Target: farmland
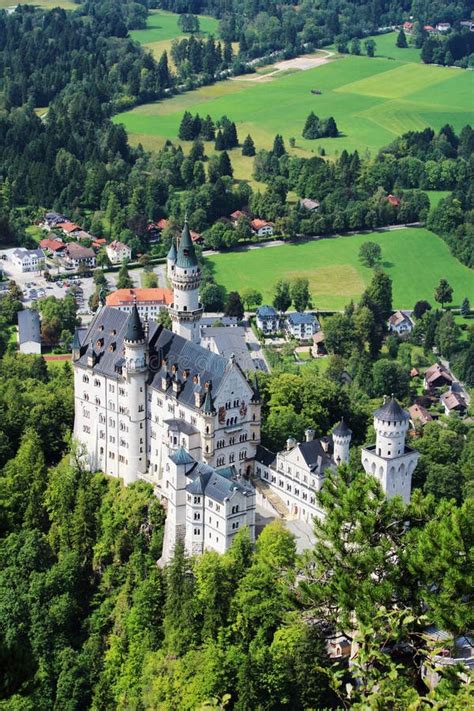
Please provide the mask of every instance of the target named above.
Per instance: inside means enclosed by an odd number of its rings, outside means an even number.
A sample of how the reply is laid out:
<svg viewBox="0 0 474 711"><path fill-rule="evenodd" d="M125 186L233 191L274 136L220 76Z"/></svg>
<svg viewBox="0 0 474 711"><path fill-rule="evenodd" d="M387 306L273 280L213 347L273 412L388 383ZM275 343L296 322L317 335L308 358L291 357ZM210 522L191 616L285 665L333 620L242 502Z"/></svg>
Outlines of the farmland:
<svg viewBox="0 0 474 711"><path fill-rule="evenodd" d="M351 299L357 300L371 278L372 271L361 265L358 256L359 248L364 241L372 240L382 247L383 268L393 280L393 303L395 308L411 308L418 299L426 299L432 303L434 289L441 278L446 278L454 289L453 305L459 305L466 295L474 303L474 281L471 270L461 264L451 255L447 246L443 240L424 228L410 228L384 232L377 232L274 247L256 249L216 255L207 258L207 262L213 269L217 283L224 285L228 291L237 289L240 293L249 286L263 292L264 302L271 301L274 284L280 278L293 279L296 275L309 279L314 306L322 310L342 309Z"/></svg>
<svg viewBox="0 0 474 711"><path fill-rule="evenodd" d="M172 41L177 38L184 36L182 31L178 24L179 15L172 13L159 10L150 11L147 23L147 28L130 32L130 37L150 50L157 59L165 51L170 52ZM218 36L218 21L213 18L199 15L200 29L202 35L213 34Z"/></svg>
<svg viewBox="0 0 474 711"><path fill-rule="evenodd" d="M431 126L437 129L449 121L457 131L472 120L472 96L474 89L474 73L451 68L425 65L411 61L413 50L409 49L407 55L393 46L393 56L407 56L410 61L385 57L335 56L329 63L306 71L297 71L289 75L257 81L238 79L222 82L160 102L144 105L118 115L115 120L124 124L133 143L141 142L145 147L157 148L167 139L176 140L180 121L184 110L193 110L216 119L225 114L236 122L241 140L250 132L258 148L270 148L276 133L281 133L286 141L291 137L296 137L295 155L309 156L323 147L329 157L337 155L344 149L373 153L404 132ZM312 109L321 117L334 116L342 136L314 141L302 139L301 134L306 117ZM240 162L236 174L238 178L248 178L251 172L252 159ZM377 40L386 47L390 39L395 42L394 34L389 34ZM321 91L321 96L310 93L315 87Z"/></svg>

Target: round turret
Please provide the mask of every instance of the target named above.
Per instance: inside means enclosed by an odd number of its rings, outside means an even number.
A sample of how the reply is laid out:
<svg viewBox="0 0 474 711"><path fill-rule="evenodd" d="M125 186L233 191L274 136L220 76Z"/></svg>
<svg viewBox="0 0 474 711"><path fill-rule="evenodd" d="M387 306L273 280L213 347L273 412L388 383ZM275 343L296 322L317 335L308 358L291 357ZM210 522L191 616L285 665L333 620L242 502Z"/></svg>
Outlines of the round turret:
<svg viewBox="0 0 474 711"><path fill-rule="evenodd" d="M343 463L347 463L349 460L349 455L352 432L345 422L343 417L340 422L337 424L332 433L333 443L333 458L336 465Z"/></svg>
<svg viewBox="0 0 474 711"><path fill-rule="evenodd" d="M374 412L374 426L376 433L376 450L378 455L387 458L397 457L403 453L405 446L405 439L409 424L409 413L402 408L393 395L389 398L385 397L383 405Z"/></svg>

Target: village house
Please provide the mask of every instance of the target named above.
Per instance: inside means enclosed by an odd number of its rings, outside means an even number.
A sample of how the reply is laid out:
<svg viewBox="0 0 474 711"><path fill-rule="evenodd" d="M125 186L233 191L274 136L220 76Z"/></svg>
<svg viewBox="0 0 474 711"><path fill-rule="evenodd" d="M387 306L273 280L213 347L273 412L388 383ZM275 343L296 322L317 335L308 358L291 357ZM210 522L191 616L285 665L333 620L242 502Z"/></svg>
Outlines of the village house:
<svg viewBox="0 0 474 711"><path fill-rule="evenodd" d="M442 22L436 24L436 30L439 32L443 33L448 32L451 28L451 24L448 22Z"/></svg>
<svg viewBox="0 0 474 711"><path fill-rule="evenodd" d="M318 210L320 206L320 202L318 200L314 200L309 198L301 198L299 202L300 207L301 207L310 212L313 212Z"/></svg>
<svg viewBox="0 0 474 711"><path fill-rule="evenodd" d="M130 312L135 304L141 318L148 317L157 317L160 311L167 308L173 302L173 294L170 289L155 287L157 288L141 288L119 289L106 296L106 305L113 307L125 312Z"/></svg>
<svg viewBox="0 0 474 711"><path fill-rule="evenodd" d="M62 253L66 246L66 244L59 238L55 239L47 238L42 240L41 240L39 244L41 249L42 249L48 254L54 256Z"/></svg>
<svg viewBox="0 0 474 711"><path fill-rule="evenodd" d="M54 212L45 212L44 220L42 224L43 228L49 231L55 227L59 224L63 223L68 222L68 218L64 215L60 213Z"/></svg>
<svg viewBox="0 0 474 711"><path fill-rule="evenodd" d="M424 388L428 391L439 388L452 385L455 380L447 368L440 363L436 363L425 371L424 382Z"/></svg>
<svg viewBox="0 0 474 711"><path fill-rule="evenodd" d="M26 354L41 354L41 337L40 320L38 312L30 309L19 310L17 315L18 323L18 340L20 352Z"/></svg>
<svg viewBox="0 0 474 711"><path fill-rule="evenodd" d="M90 267L95 267L96 261L95 253L93 249L73 242L74 243L68 243L64 251L64 262L67 267L76 269L83 265Z"/></svg>
<svg viewBox="0 0 474 711"><path fill-rule="evenodd" d="M277 332L279 328L279 317L277 311L272 306L266 305L261 305L256 312L256 327L266 335L273 334Z"/></svg>
<svg viewBox="0 0 474 711"><path fill-rule="evenodd" d="M408 410L410 417L410 423L413 429L415 429L419 426L423 426L429 422L433 421L433 417L430 413L426 408L419 404L416 403L408 408Z"/></svg>
<svg viewBox="0 0 474 711"><path fill-rule="evenodd" d="M325 337L324 332L321 330L315 333L312 338L313 343L311 351L314 358L319 357L326 354L325 341Z"/></svg>
<svg viewBox="0 0 474 711"><path fill-rule="evenodd" d="M273 224L267 221L257 218L250 221L250 227L254 235L259 236L268 236L273 235Z"/></svg>
<svg viewBox="0 0 474 711"><path fill-rule="evenodd" d="M305 313L293 312L286 315L285 324L285 331L291 336L299 340L306 340L311 339L314 334L320 329L320 325L314 314L310 313Z"/></svg>
<svg viewBox="0 0 474 711"><path fill-rule="evenodd" d="M408 34L411 34L413 30L414 24L415 23L407 21L405 22L404 22L402 27L403 27L404 32Z"/></svg>
<svg viewBox="0 0 474 711"><path fill-rule="evenodd" d="M466 414L467 404L462 394L451 387L449 390L441 395L440 400L444 408L446 416L453 413L457 413L462 416Z"/></svg>
<svg viewBox="0 0 474 711"><path fill-rule="evenodd" d="M119 241L115 240L106 246L106 252L109 259L112 264L117 264L122 262L126 260L130 260L132 255L132 251L129 246Z"/></svg>
<svg viewBox="0 0 474 711"><path fill-rule="evenodd" d="M472 32L474 32L474 20L463 20L459 22L460 26L460 27L468 30Z"/></svg>
<svg viewBox="0 0 474 711"><path fill-rule="evenodd" d="M397 197L392 194L390 194L387 196L387 200L391 206L392 205L394 207L399 207L401 203L401 200Z"/></svg>
<svg viewBox="0 0 474 711"><path fill-rule="evenodd" d="M74 223L69 221L64 222L56 224L55 227L60 230L66 235L72 237L76 237L77 233L81 232L81 227Z"/></svg>
<svg viewBox="0 0 474 711"><path fill-rule="evenodd" d="M414 326L414 322L411 317L410 312L406 311L398 310L393 314L392 314L388 320L388 328L390 332L395 333L399 335L410 333Z"/></svg>
<svg viewBox="0 0 474 711"><path fill-rule="evenodd" d="M243 218L247 218L247 220L250 216L247 211L241 210L236 210L230 214L230 219L232 223L232 224L235 228L238 224L239 219Z"/></svg>
<svg viewBox="0 0 474 711"><path fill-rule="evenodd" d="M35 249L17 248L12 252L11 259L14 270L21 272L36 272L41 271L44 266L45 256L42 249Z"/></svg>

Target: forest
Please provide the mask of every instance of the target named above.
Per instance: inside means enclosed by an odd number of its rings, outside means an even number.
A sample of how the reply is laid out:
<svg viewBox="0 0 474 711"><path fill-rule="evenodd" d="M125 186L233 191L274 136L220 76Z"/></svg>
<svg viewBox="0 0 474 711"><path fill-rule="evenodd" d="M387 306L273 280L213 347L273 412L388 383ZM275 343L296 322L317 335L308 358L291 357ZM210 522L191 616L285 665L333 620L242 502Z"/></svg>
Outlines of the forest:
<svg viewBox="0 0 474 711"><path fill-rule="evenodd" d="M68 364L50 373L41 357L5 353L0 362L0 404L3 425L0 452L0 653L2 668L0 709L22 711L101 709L241 709L374 708L445 705L450 708L466 708L473 703L472 689L455 669L431 692L421 681L421 667L433 667L436 648L423 631L433 622L457 636L472 628L472 559L474 524L472 499L421 485L422 477L452 465L452 452L460 452L455 461L465 487L474 480L473 435L456 422L445 431L438 426L428 429L418 444L423 454L419 486L407 508L398 500L387 501L376 481L361 474L355 460L328 479L318 497L328 516L317 526L317 545L301 557L290 534L277 521L264 529L254 549L244 528L225 555L208 552L196 559L187 558L180 545L165 570L155 564L161 553L164 513L150 486L142 481L126 488L117 480L85 471L70 439L73 412L71 370ZM370 402L348 403L346 387L333 381L321 403L322 429L348 407L359 444L366 441ZM311 378L300 388L291 375L277 372L262 384L262 396L268 408L283 407L286 395L296 386L302 394L313 383L303 416L321 417L306 408L323 393L323 380ZM360 649L353 667L327 656L327 641L342 629Z"/></svg>

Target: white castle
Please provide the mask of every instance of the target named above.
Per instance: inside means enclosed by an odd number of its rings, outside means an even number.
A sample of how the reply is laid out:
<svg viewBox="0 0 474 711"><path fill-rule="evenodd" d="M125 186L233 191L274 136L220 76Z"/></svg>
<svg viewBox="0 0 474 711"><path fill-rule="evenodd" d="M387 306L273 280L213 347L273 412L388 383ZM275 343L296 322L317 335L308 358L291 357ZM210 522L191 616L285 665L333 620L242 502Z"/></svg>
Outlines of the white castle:
<svg viewBox="0 0 474 711"><path fill-rule="evenodd" d="M88 466L131 484L140 478L151 483L167 510L163 561L169 560L177 539L184 540L188 553L200 553L207 549L225 552L242 526L248 526L253 541L255 536L256 491L252 479L263 498L270 490L292 516L310 522L313 515L320 515L314 497L323 482L325 470L348 461L351 431L342 421L328 438L315 439L312 430L307 431L307 442L299 444L289 439L286 451L275 455L260 446L261 411L257 382L251 383L233 358L225 359L199 345L202 307L199 301L200 269L186 221L177 249L173 243L166 261L174 295L170 310L173 332L152 321L142 322L135 304L130 313L106 306L99 310L82 338L76 333L73 344L75 403L74 437L81 445ZM408 416L393 399L375 413L377 444L362 451L363 468L378 477L388 496L398 494L408 501L417 454L405 446Z"/></svg>

